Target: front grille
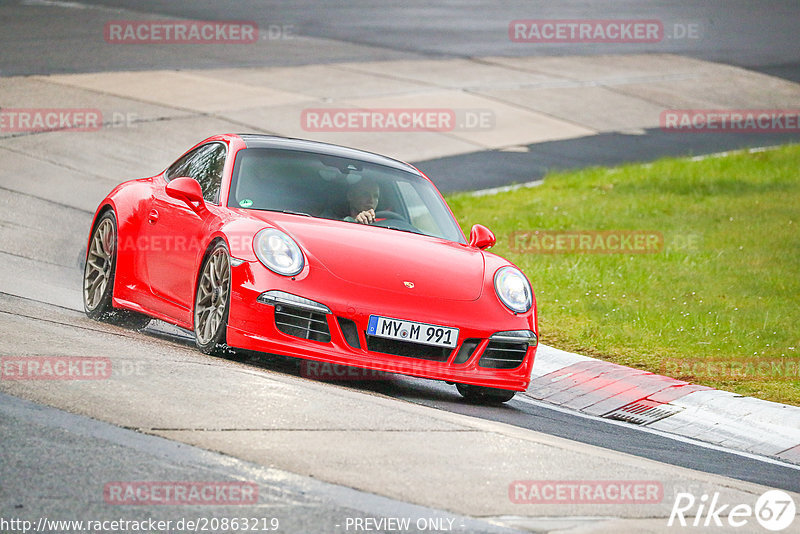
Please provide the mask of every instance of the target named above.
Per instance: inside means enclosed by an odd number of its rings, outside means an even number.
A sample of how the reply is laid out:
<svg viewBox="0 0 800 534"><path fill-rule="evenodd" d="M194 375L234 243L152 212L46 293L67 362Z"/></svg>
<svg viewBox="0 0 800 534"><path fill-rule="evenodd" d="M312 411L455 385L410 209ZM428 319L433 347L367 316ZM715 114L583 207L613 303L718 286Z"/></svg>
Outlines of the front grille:
<svg viewBox="0 0 800 534"><path fill-rule="evenodd" d="M322 342L331 342L331 336L327 321L325 314L319 313L283 304L275 305L275 323L278 330L288 335L310 340Z"/></svg>
<svg viewBox="0 0 800 534"><path fill-rule="evenodd" d="M525 357L528 347L528 343L511 343L494 341L490 341L483 353L479 362L479 366L487 368L502 369L512 369L521 365Z"/></svg>
<svg viewBox="0 0 800 534"><path fill-rule="evenodd" d="M369 351L433 361L446 362L452 350L445 347L439 347L411 342L383 338L372 336L367 336L367 347Z"/></svg>

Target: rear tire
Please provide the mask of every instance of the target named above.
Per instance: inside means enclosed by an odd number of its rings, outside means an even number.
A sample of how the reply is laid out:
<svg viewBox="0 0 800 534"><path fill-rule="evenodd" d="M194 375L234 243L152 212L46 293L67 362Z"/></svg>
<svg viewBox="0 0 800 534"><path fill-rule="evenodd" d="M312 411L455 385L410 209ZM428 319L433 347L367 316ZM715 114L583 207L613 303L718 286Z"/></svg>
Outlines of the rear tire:
<svg viewBox="0 0 800 534"><path fill-rule="evenodd" d="M456 386L459 393L468 401L484 404L500 404L510 400L515 396L516 391L457 383Z"/></svg>
<svg viewBox="0 0 800 534"><path fill-rule="evenodd" d="M150 321L150 317L133 311L113 308L113 291L117 259L117 224L114 212L110 209L102 215L93 229L91 238L87 252L83 278L83 299L85 312L89 318L135 329L143 329Z"/></svg>
<svg viewBox="0 0 800 534"><path fill-rule="evenodd" d="M220 241L213 249L203 262L198 280L194 309L194 329L196 344L201 351L207 354L221 355L227 350L226 339L227 322L230 304L231 282L230 256L226 245Z"/></svg>

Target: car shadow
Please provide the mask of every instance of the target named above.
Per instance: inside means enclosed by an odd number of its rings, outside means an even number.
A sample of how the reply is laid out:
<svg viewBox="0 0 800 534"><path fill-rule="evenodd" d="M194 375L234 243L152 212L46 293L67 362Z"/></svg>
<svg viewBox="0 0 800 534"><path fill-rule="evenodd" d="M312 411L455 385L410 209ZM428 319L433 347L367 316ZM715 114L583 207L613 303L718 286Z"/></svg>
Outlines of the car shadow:
<svg viewBox="0 0 800 534"><path fill-rule="evenodd" d="M372 371L358 367L331 364L276 354L265 353L240 349L226 348L218 357L249 366L295 377L334 385L357 391L376 394L450 411L463 412L464 408L471 406L486 416L486 410L518 410L514 406L507 403L499 404L488 404L463 398L452 385L442 381L380 371ZM193 332L154 319L141 331L147 335L187 347L195 348Z"/></svg>

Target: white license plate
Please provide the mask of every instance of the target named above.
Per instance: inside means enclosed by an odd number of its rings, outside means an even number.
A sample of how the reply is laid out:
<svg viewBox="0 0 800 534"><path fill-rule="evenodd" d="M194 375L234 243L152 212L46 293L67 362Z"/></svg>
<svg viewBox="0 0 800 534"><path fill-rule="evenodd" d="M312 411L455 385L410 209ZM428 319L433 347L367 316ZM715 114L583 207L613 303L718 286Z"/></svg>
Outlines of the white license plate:
<svg viewBox="0 0 800 534"><path fill-rule="evenodd" d="M455 328L429 324L371 315L369 321L367 334L374 336L391 339L414 342L424 344L452 348L456 347L459 330Z"/></svg>

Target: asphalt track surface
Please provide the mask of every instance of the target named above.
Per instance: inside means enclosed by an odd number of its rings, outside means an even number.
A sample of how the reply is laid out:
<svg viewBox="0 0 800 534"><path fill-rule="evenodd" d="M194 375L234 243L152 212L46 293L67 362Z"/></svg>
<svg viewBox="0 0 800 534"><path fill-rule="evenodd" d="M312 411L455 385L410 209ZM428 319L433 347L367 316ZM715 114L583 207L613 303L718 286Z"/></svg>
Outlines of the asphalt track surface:
<svg viewBox="0 0 800 534"><path fill-rule="evenodd" d="M509 20L527 18L657 18L673 24L698 24L704 37L693 42L676 40L658 45L616 46L612 53L670 52L743 66L793 80L800 80L800 38L797 31L800 7L796 1L777 1L754 15L752 2L688 2L668 5L658 2L561 2L525 2L479 5L459 1L440 8L408 1L399 7L375 6L364 2L308 3L252 2L86 1L62 14L27 16L19 2L0 2L0 9L11 15L0 23L0 45L3 49L0 71L1 76L163 68L207 68L313 64L322 62L433 57L469 57L481 55L564 55L610 53L594 45L546 46L533 50L504 40ZM345 384L345 388L529 429L657 461L792 491L800 491L799 471L788 466L558 410L524 399L516 399L501 408L464 404L451 386L399 376L388 383ZM421 162L420 166L434 176L464 165L466 181L442 183L443 190L484 187L522 181L534 166L542 174L552 168L614 163L660 156L708 152L746 146L783 142L793 137L757 138L712 136L678 141L654 131L640 137L617 134L531 146L529 153L498 158L494 152ZM80 23L80 9L93 9L87 5L121 9L120 18L131 17L131 13L209 20L253 19L262 27L289 26L296 34L328 39L338 44L311 56L304 50L285 50L261 57L250 57L246 51L229 49L214 54L192 47L177 50L134 49L121 53L89 38ZM10 495L25 495L29 480L46 485L46 480L34 477L41 469L28 453L28 463L12 461L12 451L24 451L34 443L42 451L59 451L65 462L46 462L61 481L61 491L75 485L81 474L74 470L59 471L80 450L94 470L109 480L123 462L135 463L134 456L110 456L108 447L97 441L99 430L76 435L75 426L95 424L3 396L5 411L2 415L4 452L0 464L3 514L16 508ZM304 531L346 513L347 504L359 500L351 493L329 499L330 508L304 502L298 496L309 492L306 481L282 482L293 494L292 506L310 506L290 531ZM172 441L158 444L160 462L140 463L140 476L195 476L165 472L193 463L219 466L218 459L177 460L190 449L172 449ZM253 356L241 364L296 377L296 362ZM185 338L151 328L148 339L155 351L186 345ZM114 434L122 431L109 426L101 431L104 442L128 443L134 438ZM60 230L88 227L90 213L78 212ZM369 503L362 510L389 509L400 502ZM489 171L503 180L483 183L477 180ZM341 489L313 488L327 498ZM80 277L77 261L68 281L73 284ZM42 201L33 195L21 201L38 207ZM65 430L64 439L52 439L55 427ZM38 300L20 289L15 298ZM27 5L56 5L44 0L31 0ZM44 298L45 305L58 308L57 301ZM139 454L148 449L149 444L138 447ZM77 314L75 309L58 312Z"/></svg>
<svg viewBox="0 0 800 534"><path fill-rule="evenodd" d="M697 441L646 430L626 424L580 414L548 405L521 394L500 406L487 406L465 402L453 387L441 382L396 375L387 380L367 381L332 381L337 385L359 391L370 392L460 414L501 422L527 429L671 464L792 491L800 491L800 470L782 463L765 462L763 458L707 445ZM272 356L242 354L241 358L249 365L294 375L301 376L300 363L295 359ZM190 346L194 343L187 337L163 332L159 335L168 340Z"/></svg>
<svg viewBox="0 0 800 534"><path fill-rule="evenodd" d="M795 0L772 0L767 8L757 8L750 0L662 2L628 2L573 0L563 2L521 1L494 3L454 2L438 5L412 0L395 6L379 2L290 2L245 0L239 2L147 0L88 0L84 2L62 2L51 0L23 0L2 2L5 18L16 23L4 25L0 45L4 51L0 66L0 76L135 70L291 66L334 62L499 56L544 56L670 53L738 66L800 82L800 35L797 30L800 6ZM677 133L649 129L634 135L618 132L535 144L515 153L489 151L413 162L445 192L481 189L537 180L550 171L653 160L660 157L704 154L800 141L800 133ZM146 45L108 46L92 23L91 12L99 10L118 18L156 20L166 18L255 21L259 26L263 46L256 53L249 46L225 45L210 47L187 45L154 47ZM664 38L658 43L514 43L508 37L509 22L520 19L604 19L657 20L664 26ZM308 44L301 36L323 41Z"/></svg>
<svg viewBox="0 0 800 534"><path fill-rule="evenodd" d="M217 52L199 54L195 47L167 50L137 47L124 52L111 49L96 37L92 27L81 26L81 9L44 22L38 17L21 17L5 28L0 40L5 51L1 74L7 75L165 68L194 68L315 64L331 61L437 57L627 54L632 53L673 53L755 69L792 80L800 80L800 44L797 32L800 7L794 0L772 0L767 7L748 0L683 1L679 2L591 0L478 2L460 1L437 3L409 0L397 4L365 1L302 1L292 2L249 0L221 2L210 0L179 2L168 0L88 0L74 3L45 0L27 0L27 5L67 5L117 9L122 19L138 16L211 20L253 20L263 29L286 27L292 34L329 39L337 44L350 43L360 47L348 50L334 46L311 55L281 50L273 54L254 55L246 48L227 47ZM665 40L648 44L625 44L567 43L529 45L511 42L508 35L509 22L520 19L656 19L665 26ZM682 38L678 27L697 31ZM18 2L2 2L13 13Z"/></svg>

